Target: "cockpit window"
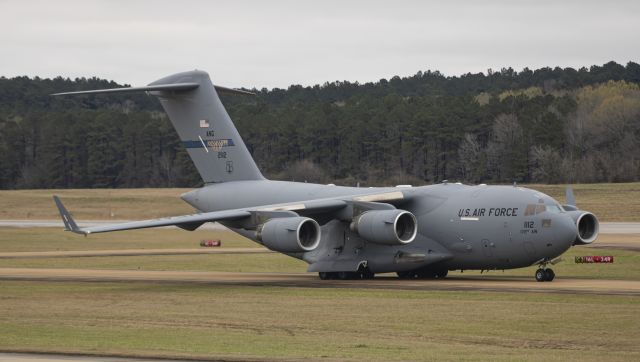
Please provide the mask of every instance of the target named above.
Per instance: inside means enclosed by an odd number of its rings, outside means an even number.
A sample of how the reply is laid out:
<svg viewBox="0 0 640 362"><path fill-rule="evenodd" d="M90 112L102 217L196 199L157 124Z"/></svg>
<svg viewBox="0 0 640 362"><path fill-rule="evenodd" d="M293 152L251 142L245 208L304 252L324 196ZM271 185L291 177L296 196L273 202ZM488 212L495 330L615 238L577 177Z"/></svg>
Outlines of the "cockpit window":
<svg viewBox="0 0 640 362"><path fill-rule="evenodd" d="M545 204L540 203L536 204L528 204L525 209L525 216L529 216L536 215L540 214L546 211L552 213L564 213L563 209L556 203L549 203Z"/></svg>
<svg viewBox="0 0 640 362"><path fill-rule="evenodd" d="M554 204L555 205L548 205L546 208L548 212L553 213L562 213L563 211L559 206Z"/></svg>
<svg viewBox="0 0 640 362"><path fill-rule="evenodd" d="M553 213L564 213L564 210L559 203L555 200L551 198L549 198L545 200L545 204L547 205L547 211Z"/></svg>
<svg viewBox="0 0 640 362"><path fill-rule="evenodd" d="M526 207L525 212L525 216L529 216L537 214L536 213L536 204L528 204Z"/></svg>

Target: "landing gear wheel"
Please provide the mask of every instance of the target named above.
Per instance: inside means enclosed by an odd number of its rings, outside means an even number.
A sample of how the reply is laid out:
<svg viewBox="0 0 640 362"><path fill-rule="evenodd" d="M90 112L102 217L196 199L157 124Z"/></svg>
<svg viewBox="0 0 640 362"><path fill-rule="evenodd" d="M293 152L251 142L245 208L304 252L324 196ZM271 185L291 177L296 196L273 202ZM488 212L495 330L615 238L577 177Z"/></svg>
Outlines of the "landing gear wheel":
<svg viewBox="0 0 640 362"><path fill-rule="evenodd" d="M535 277L536 281L541 282L542 282L546 281L546 277L547 277L546 273L544 269L538 269L535 274Z"/></svg>
<svg viewBox="0 0 640 362"><path fill-rule="evenodd" d="M400 272L397 272L398 277L401 279L413 279L416 277L415 272L411 271L404 271Z"/></svg>
<svg viewBox="0 0 640 362"><path fill-rule="evenodd" d="M367 269L360 273L361 277L361 279L374 279L375 274L369 270Z"/></svg>
<svg viewBox="0 0 640 362"><path fill-rule="evenodd" d="M319 272L319 276L321 280L327 280L331 279L331 273L327 272Z"/></svg>
<svg viewBox="0 0 640 362"><path fill-rule="evenodd" d="M446 270L439 270L435 272L435 278L440 279L441 279L445 278L448 274L448 270L444 269Z"/></svg>
<svg viewBox="0 0 640 362"><path fill-rule="evenodd" d="M352 279L350 273L348 272L338 272L337 275L337 279L341 280L345 280Z"/></svg>
<svg viewBox="0 0 640 362"><path fill-rule="evenodd" d="M554 280L555 276L555 274L553 270L551 269L546 269L545 272L545 281L549 281L549 282Z"/></svg>
<svg viewBox="0 0 640 362"><path fill-rule="evenodd" d="M433 279L437 278L437 273L431 270L421 270L417 272L417 278L422 279Z"/></svg>

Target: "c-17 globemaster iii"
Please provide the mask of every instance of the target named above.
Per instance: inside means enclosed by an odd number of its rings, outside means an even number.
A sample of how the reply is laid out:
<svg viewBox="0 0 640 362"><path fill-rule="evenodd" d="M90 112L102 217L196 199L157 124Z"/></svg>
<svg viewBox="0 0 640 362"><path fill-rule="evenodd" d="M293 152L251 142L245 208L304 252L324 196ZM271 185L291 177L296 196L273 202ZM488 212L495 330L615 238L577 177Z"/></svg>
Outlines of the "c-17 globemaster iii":
<svg viewBox="0 0 640 362"><path fill-rule="evenodd" d="M79 227L58 198L53 196L67 230L81 234L87 234L173 225L191 231L208 222L216 222L272 250L303 260L309 264L308 271L318 272L321 279L368 279L379 273L395 272L400 278L444 278L450 270L485 270L508 269L540 265L535 275L537 281L551 281L556 274L548 267L573 245L590 244L597 238L599 225L595 214L577 209L571 189L567 189L567 203L562 205L547 195L528 188L513 186L466 185L446 182L420 187L399 187L365 188L267 180L261 173L218 97L218 92L242 94L252 93L213 85L207 72L189 71L168 76L143 87L60 93L55 95L130 92L145 91L159 99L204 182L204 187L182 194L181 198L197 210L196 214L83 228Z"/></svg>

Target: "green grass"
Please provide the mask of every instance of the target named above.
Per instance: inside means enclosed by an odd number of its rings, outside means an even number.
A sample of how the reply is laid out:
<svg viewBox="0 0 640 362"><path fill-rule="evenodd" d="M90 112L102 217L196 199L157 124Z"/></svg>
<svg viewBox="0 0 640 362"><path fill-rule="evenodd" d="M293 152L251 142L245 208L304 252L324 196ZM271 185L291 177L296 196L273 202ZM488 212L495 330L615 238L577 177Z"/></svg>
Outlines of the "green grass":
<svg viewBox="0 0 640 362"><path fill-rule="evenodd" d="M11 350L127 354L173 357L218 357L292 359L417 360L603 360L633 360L640 357L637 337L640 333L640 305L634 296L596 296L430 291L399 291L257 287L215 287L196 285L187 286L131 283L74 283L0 282L0 350Z"/></svg>
<svg viewBox="0 0 640 362"><path fill-rule="evenodd" d="M0 219L58 219L58 213L51 196L55 194L60 196L67 207L78 220L117 219L136 220L192 213L193 209L178 197L190 189L165 189L110 189L36 190L0 190ZM578 205L583 209L593 212L603 221L640 221L640 183L620 183L618 184L577 184L573 186ZM565 185L522 185L549 194L563 204Z"/></svg>

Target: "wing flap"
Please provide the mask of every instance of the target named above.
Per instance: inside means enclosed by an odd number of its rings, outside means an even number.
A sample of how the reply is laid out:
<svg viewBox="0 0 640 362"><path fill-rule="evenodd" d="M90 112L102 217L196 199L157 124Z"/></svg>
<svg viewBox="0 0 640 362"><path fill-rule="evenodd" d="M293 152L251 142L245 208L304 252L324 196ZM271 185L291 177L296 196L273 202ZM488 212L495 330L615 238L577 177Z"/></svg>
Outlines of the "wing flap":
<svg viewBox="0 0 640 362"><path fill-rule="evenodd" d="M220 211L180 216L158 219L131 222L116 224L86 228L82 228L79 230L86 234L126 230L170 226L183 226L190 230L195 224L207 222L239 219L250 216L249 211L239 210L229 210L227 211Z"/></svg>

